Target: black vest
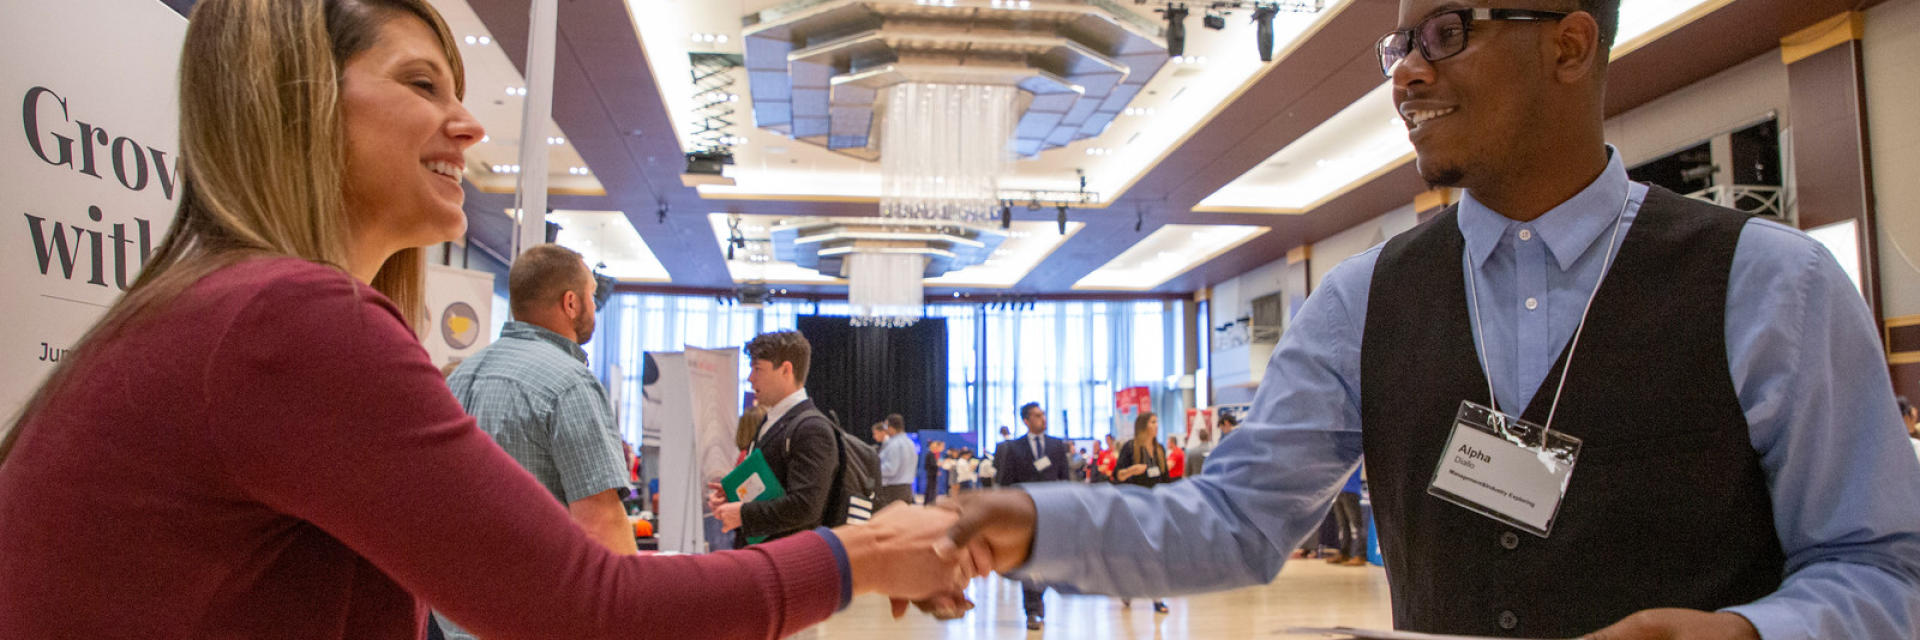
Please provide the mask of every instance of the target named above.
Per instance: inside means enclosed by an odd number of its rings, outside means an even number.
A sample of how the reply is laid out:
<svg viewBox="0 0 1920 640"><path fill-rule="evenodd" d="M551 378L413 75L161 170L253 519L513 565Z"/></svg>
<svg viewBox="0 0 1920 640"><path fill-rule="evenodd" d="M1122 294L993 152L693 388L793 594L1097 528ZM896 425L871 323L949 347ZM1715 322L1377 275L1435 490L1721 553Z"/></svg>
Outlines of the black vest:
<svg viewBox="0 0 1920 640"><path fill-rule="evenodd" d="M1487 384L1476 354L1462 264L1464 241L1453 209L1386 243L1371 282L1361 359L1364 450L1397 628L1428 633L1567 638L1596 630L1644 608L1677 607L1710 610L1750 602L1777 590L1783 578L1785 558L1774 528L1766 482L1730 377L1724 336L1725 308L1731 262L1746 216L1653 187L1597 294L1552 429L1584 439L1583 448L1549 539L1538 538L1426 493L1461 400L1486 401ZM1522 416L1543 425L1566 357L1564 346L1559 360Z"/></svg>

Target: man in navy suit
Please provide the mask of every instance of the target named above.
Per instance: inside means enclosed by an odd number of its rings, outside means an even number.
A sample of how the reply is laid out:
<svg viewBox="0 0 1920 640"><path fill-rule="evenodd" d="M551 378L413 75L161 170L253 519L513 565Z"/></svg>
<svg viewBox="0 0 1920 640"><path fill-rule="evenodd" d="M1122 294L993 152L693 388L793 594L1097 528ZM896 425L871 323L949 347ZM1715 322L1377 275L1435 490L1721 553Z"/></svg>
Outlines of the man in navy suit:
<svg viewBox="0 0 1920 640"><path fill-rule="evenodd" d="M1032 482L1063 481L1068 480L1069 448L1064 440L1046 435L1047 425L1046 415L1038 403L1030 402L1020 407L1020 415L1029 432L1020 437L999 443L994 457L997 481L1003 486L1012 486ZM1044 586L1034 582L1023 582L1024 605L1028 630L1039 630L1044 616Z"/></svg>

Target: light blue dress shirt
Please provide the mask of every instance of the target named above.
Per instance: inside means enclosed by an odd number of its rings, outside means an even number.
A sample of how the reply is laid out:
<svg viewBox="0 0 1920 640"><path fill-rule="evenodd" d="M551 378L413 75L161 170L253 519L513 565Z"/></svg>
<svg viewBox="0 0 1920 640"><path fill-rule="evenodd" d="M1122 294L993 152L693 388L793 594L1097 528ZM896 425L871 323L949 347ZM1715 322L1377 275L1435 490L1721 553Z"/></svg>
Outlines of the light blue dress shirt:
<svg viewBox="0 0 1920 640"><path fill-rule="evenodd" d="M1731 378L1767 479L1788 574L1780 591L1758 601L1727 609L1751 620L1766 640L1829 638L1920 638L1920 463L1905 442L1878 333L1859 293L1826 249L1801 232L1757 218L1744 226L1731 267L1725 328ZM1015 575L1089 592L1141 597L1210 591L1271 582L1296 543L1315 530L1362 453L1360 352L1370 287L1379 246L1338 264L1303 306L1271 358L1247 421L1232 437L1221 440L1198 478L1149 490L1134 486L1026 485L1039 513L1031 558ZM1462 266L1476 277L1488 372L1501 408L1525 408L1572 334L1600 275L1607 242L1626 199L1624 241L1647 187L1629 182L1616 150L1611 162L1583 192L1531 222L1514 222L1466 196L1458 217L1466 248Z"/></svg>
<svg viewBox="0 0 1920 640"><path fill-rule="evenodd" d="M881 466L881 486L911 485L918 469L918 452L912 441L903 433L890 436L882 445L879 455Z"/></svg>

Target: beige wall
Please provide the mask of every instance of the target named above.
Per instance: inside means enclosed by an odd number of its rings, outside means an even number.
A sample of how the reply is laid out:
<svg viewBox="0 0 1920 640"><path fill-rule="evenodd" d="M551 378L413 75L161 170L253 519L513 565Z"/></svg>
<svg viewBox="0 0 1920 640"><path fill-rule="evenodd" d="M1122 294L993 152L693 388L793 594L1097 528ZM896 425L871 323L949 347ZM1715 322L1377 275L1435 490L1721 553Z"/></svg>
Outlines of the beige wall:
<svg viewBox="0 0 1920 640"><path fill-rule="evenodd" d="M1319 289L1327 273L1344 260L1367 250L1398 234L1410 229L1417 224L1417 213L1409 203L1332 236L1313 245L1309 276L1313 289Z"/></svg>
<svg viewBox="0 0 1920 640"><path fill-rule="evenodd" d="M1790 132L1788 76L1779 52L1775 50L1759 56L1608 120L1605 126L1607 140L1621 150L1625 163L1630 166L1697 144L1712 137L1764 119L1770 114L1776 114L1782 132Z"/></svg>
<svg viewBox="0 0 1920 640"><path fill-rule="evenodd" d="M1916 103L1920 103L1920 73L1915 64L1920 58L1920 0L1894 0L1867 11L1863 53L1867 92L1870 151L1878 221L1883 317L1920 315L1920 225L1920 123L1911 116Z"/></svg>

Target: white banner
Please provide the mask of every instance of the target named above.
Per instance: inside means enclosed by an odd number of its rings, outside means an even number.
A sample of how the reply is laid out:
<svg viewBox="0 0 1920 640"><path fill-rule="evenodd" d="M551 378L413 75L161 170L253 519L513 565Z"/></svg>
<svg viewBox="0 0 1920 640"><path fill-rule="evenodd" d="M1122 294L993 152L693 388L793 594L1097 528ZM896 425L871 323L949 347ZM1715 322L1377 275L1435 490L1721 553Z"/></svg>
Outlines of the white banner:
<svg viewBox="0 0 1920 640"><path fill-rule="evenodd" d="M492 273L429 264L426 275L425 296L429 326L422 328L422 342L435 365L441 366L464 359L491 343L491 312L494 278Z"/></svg>
<svg viewBox="0 0 1920 640"><path fill-rule="evenodd" d="M19 107L17 125L0 127L0 199L5 205L0 232L0 352L0 416L11 417L67 351L134 279L165 232L179 197L177 66L187 21L156 0L4 0L0 14L0 96Z"/></svg>
<svg viewBox="0 0 1920 640"><path fill-rule="evenodd" d="M735 439L741 411L739 368L740 349L705 349L689 348L686 353L693 410L694 441L698 455L700 483L695 490L704 492L705 482L717 482L733 469L740 452Z"/></svg>
<svg viewBox="0 0 1920 640"><path fill-rule="evenodd" d="M649 352L644 355L658 374L652 382L643 386L643 431L660 434L659 460L660 472L658 527L656 533L661 551L692 553L705 552L705 516L704 483L700 478L696 460L689 372L686 355L678 352Z"/></svg>

